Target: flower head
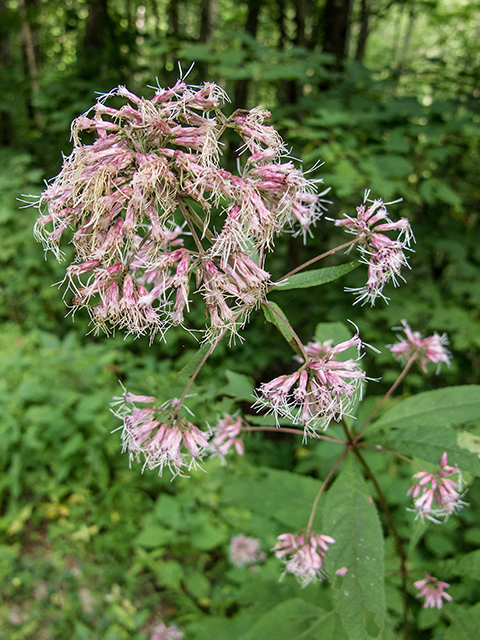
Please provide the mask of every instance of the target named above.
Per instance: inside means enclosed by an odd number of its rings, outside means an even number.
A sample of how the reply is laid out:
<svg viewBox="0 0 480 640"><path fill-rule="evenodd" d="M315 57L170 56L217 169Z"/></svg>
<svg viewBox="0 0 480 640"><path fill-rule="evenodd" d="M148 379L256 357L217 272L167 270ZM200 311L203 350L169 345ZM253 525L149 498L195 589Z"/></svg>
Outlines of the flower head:
<svg viewBox="0 0 480 640"><path fill-rule="evenodd" d="M414 356L424 372L427 372L427 365L429 362L437 364L437 374L440 370L442 362L450 366L451 354L446 348L449 343L447 334L440 335L436 332L431 336L423 338L419 332L412 330L405 320L402 320L402 326L395 329L405 332L405 338L402 336L398 336L399 342L391 345L387 345L395 358L407 361Z"/></svg>
<svg viewBox="0 0 480 640"><path fill-rule="evenodd" d="M442 582L428 573L426 573L425 578L414 583L414 586L419 592L416 597L419 598L425 598L423 606L426 608L436 608L441 609L443 605L443 599L449 601L453 600L451 596L444 591L450 587L449 583Z"/></svg>
<svg viewBox="0 0 480 640"><path fill-rule="evenodd" d="M161 621L154 629L152 633L151 640L183 640L184 635L174 624L168 627Z"/></svg>
<svg viewBox="0 0 480 640"><path fill-rule="evenodd" d="M260 540L250 537L240 535L232 538L230 545L230 557L233 564L239 567L245 565L251 565L256 563L265 559L265 554L260 551Z"/></svg>
<svg viewBox="0 0 480 640"><path fill-rule="evenodd" d="M334 346L328 341L322 345L318 343L309 343L305 350L307 355L313 354L297 371L290 375L282 375L267 383L263 383L259 388L255 406L273 412L277 418L283 417L303 425L307 432L319 428L326 428L333 418L338 421L349 412L357 397L362 392L362 384L366 376L359 366L359 359L349 359L345 361L336 360L337 355L351 347L355 347L359 351L362 344L358 334L351 339Z"/></svg>
<svg viewBox="0 0 480 640"><path fill-rule="evenodd" d="M468 504L461 500L463 494L460 493L462 489L462 477L458 468L447 465L447 452L442 455L440 469L430 473L423 471L413 476L415 482L409 489L406 495L412 495L414 502L414 509L417 513L417 517L426 517L433 522L439 523L438 517L443 517L445 522L449 516L463 508ZM455 480L450 476L456 476Z"/></svg>
<svg viewBox="0 0 480 640"><path fill-rule="evenodd" d="M222 465L226 464L225 457L232 447L234 447L238 455L243 455L245 450L243 441L239 436L241 435L243 424L240 416L235 417L227 414L221 419L213 430L213 435L209 443L209 450L211 457L220 457Z"/></svg>
<svg viewBox="0 0 480 640"><path fill-rule="evenodd" d="M198 466L209 446L208 441L209 434L203 432L190 422L181 414L179 401L175 399L160 406L154 397L133 395L125 390L123 396L115 398L112 404L112 413L123 421L122 429L123 451L128 451L130 460L143 461L143 468L158 469L161 476L164 466L168 467L174 476L182 474L185 467L189 470ZM140 409L136 404L146 404L149 405Z"/></svg>
<svg viewBox="0 0 480 640"><path fill-rule="evenodd" d="M378 297L388 300L383 293L384 286L391 281L397 287L399 278L403 279L401 272L402 267L409 267L405 253L405 249L410 249L410 242L414 239L410 224L406 218L402 218L396 223L389 218L386 206L381 199L375 200L368 199L369 191L366 191L364 203L357 208L357 216L353 218L344 213L344 219L335 221L335 226L344 226L347 232L356 236L358 248L361 254L361 261L368 265L368 280L364 287L357 289L345 289L358 295L355 303L360 302L364 305L368 302L373 306ZM397 232L397 237L394 241L385 233Z"/></svg>
<svg viewBox="0 0 480 640"><path fill-rule="evenodd" d="M335 540L329 536L317 534L313 532L308 535L295 535L287 533L277 537L278 541L273 550L277 558L282 560L285 564L285 573L291 573L296 576L301 584L302 588L306 586L311 582L315 580L322 581L326 576L323 570L323 566L325 555L328 549L328 544L334 544Z"/></svg>
<svg viewBox="0 0 480 640"><path fill-rule="evenodd" d="M249 311L264 298L270 276L263 268L263 260L256 257L273 246L276 235L297 221L304 236L320 216L325 202L316 192L316 180L308 180L292 160L282 161L287 149L277 131L266 123L271 115L263 109L239 110L228 119L219 111L227 96L214 82L192 87L180 80L170 89L158 89L150 100L137 96L121 85L101 98L92 109L72 122L73 152L65 158L61 172L47 187L37 203L41 213L35 227L35 237L61 259L60 241L70 235L75 251L74 263L67 268L66 280L73 291L72 311L85 306L90 314L95 331L122 329L137 336L147 333L163 337L170 326L184 325L189 308L190 279L195 275L211 324L205 331L208 340L227 328L234 333L248 318ZM242 142L237 176L220 167L221 137L227 127L235 130ZM223 209L224 223L209 224L214 209ZM193 240L187 248L180 237L186 225ZM90 132L94 139L90 145L82 141L82 132ZM105 104L113 95L121 105L116 109Z"/></svg>

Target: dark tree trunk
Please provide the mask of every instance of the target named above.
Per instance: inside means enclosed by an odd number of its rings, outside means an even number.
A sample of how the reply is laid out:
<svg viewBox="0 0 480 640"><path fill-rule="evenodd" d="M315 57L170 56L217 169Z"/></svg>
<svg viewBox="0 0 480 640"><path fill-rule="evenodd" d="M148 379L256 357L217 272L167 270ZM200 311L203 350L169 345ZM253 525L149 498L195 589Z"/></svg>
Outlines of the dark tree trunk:
<svg viewBox="0 0 480 640"><path fill-rule="evenodd" d="M37 55L35 47L33 31L29 19L27 3L23 0L18 0L18 8L21 19L22 47L22 51L25 64L25 73L28 78L30 87L30 94L28 100L27 108L30 118L34 123L36 127L41 128L42 123L42 119L38 110L35 106L35 98L39 92L38 76Z"/></svg>
<svg viewBox="0 0 480 640"><path fill-rule="evenodd" d="M115 24L109 13L108 0L87 0L88 16L86 22L79 59L79 73L82 78L89 80L103 76L108 75L118 79L122 78L121 58L115 32Z"/></svg>
<svg viewBox="0 0 480 640"><path fill-rule="evenodd" d="M247 18L245 26L245 30L252 38L256 38L258 26L258 21L261 3L261 0L248 0L248 9ZM234 104L236 108L247 108L249 84L249 79L242 79L237 82L235 87Z"/></svg>
<svg viewBox="0 0 480 640"><path fill-rule="evenodd" d="M180 29L179 14L178 10L179 6L179 0L170 0L167 10L168 23L169 27L169 32L177 38L181 37L180 36Z"/></svg>
<svg viewBox="0 0 480 640"><path fill-rule="evenodd" d="M295 4L295 21L296 29L295 40L295 44L299 46L307 46L306 31L306 17L307 11L306 0L296 0L294 4Z"/></svg>
<svg viewBox="0 0 480 640"><path fill-rule="evenodd" d="M5 18L9 12L5 0L0 0L0 71L2 79L5 79L5 86L7 86L7 80L12 73L11 66L12 61L10 32L7 26L7 21ZM11 114L8 107L0 108L0 146L5 147L13 146L15 138Z"/></svg>
<svg viewBox="0 0 480 640"><path fill-rule="evenodd" d="M352 0L326 0L321 27L323 52L335 55L335 68L341 68L343 62L347 56L350 28L350 20L352 4Z"/></svg>
<svg viewBox="0 0 480 640"><path fill-rule="evenodd" d="M211 41L214 27L216 10L216 0L202 0L200 14L200 22L199 41L203 43L207 43Z"/></svg>
<svg viewBox="0 0 480 640"><path fill-rule="evenodd" d="M284 50L287 38L285 22L285 0L277 0L277 16L276 21L279 35L277 48L280 50Z"/></svg>
<svg viewBox="0 0 480 640"><path fill-rule="evenodd" d="M363 62L369 29L370 9L371 9L369 0L361 0L360 15L360 28L358 37L356 50L355 57L355 61L359 62Z"/></svg>

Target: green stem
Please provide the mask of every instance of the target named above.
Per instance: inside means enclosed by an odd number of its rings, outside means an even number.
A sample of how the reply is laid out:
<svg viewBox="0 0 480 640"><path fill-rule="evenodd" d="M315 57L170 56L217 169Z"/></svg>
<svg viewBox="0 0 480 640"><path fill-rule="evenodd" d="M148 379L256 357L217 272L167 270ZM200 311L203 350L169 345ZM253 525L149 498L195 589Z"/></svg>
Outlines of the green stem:
<svg viewBox="0 0 480 640"><path fill-rule="evenodd" d="M312 526L319 500L329 482L333 475L336 469L342 460L349 450L349 447L346 447L337 460L329 472L318 492L313 504L312 509L306 530L306 537L308 538L312 530Z"/></svg>
<svg viewBox="0 0 480 640"><path fill-rule="evenodd" d="M273 288L278 285L285 280L290 276L296 273L320 260L341 250L348 247L357 242L357 238L354 239L320 255L308 261L297 267L280 278L274 283L271 286L268 290L269 291Z"/></svg>
<svg viewBox="0 0 480 640"><path fill-rule="evenodd" d="M177 198L177 201L191 233L196 245L200 255L205 255L205 251L203 247L192 223L190 212L187 212L183 202L181 198Z"/></svg>
<svg viewBox="0 0 480 640"><path fill-rule="evenodd" d="M392 394L406 375L413 364L416 360L416 353L410 358L402 371L397 379L387 392L380 402L378 404L359 430L355 435L355 441L357 441L360 435L367 425L371 422L385 402Z"/></svg>
<svg viewBox="0 0 480 640"><path fill-rule="evenodd" d="M291 433L296 435L300 435L304 436L304 432L297 429L285 427L279 427L257 426L250 426L246 427L242 427L242 431L269 431L285 433ZM326 436L319 434L310 434L310 437L316 439L320 439L341 444L346 444L343 440Z"/></svg>

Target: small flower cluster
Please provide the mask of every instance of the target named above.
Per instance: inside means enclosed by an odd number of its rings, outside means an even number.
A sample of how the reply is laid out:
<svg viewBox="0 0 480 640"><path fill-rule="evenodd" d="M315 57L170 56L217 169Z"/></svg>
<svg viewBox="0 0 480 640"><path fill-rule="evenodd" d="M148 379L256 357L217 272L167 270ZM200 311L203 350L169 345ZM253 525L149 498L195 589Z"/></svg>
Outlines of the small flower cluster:
<svg viewBox="0 0 480 640"><path fill-rule="evenodd" d="M398 222L394 222L388 217L387 208L381 199L375 200L369 200L367 190L364 203L357 208L357 217L351 217L346 214L344 220L335 220L335 225L345 227L346 231L356 236L358 248L361 254L361 261L368 265L368 279L364 287L357 289L345 289L356 294L357 298L355 304L360 302L362 305L368 302L373 306L378 297L389 300L383 293L383 287L392 280L394 286L398 286L398 278L402 279L401 270L402 266L409 267L405 253L405 249L409 249L413 235L409 221L405 218L401 218ZM385 232L398 231L398 237L393 241Z"/></svg>
<svg viewBox="0 0 480 640"><path fill-rule="evenodd" d="M273 246L275 235L296 222L304 236L322 214L324 200L315 192L316 186L290 160L282 162L286 147L275 129L267 124L270 113L261 109L235 111L228 119L220 109L227 96L214 82L193 88L180 79L172 89L158 89L151 100L139 97L121 86L99 100L90 112L77 118L72 125L73 153L65 159L61 172L39 198L40 215L35 227L35 236L60 259L62 237L73 232L75 262L67 268L66 279L73 292L72 311L86 306L96 330L123 329L135 335L164 335L171 325L184 325L184 313L189 311L190 280L195 273L198 291L202 294L210 322L207 338L227 329L234 331L247 319L249 311L263 299L271 278L254 256ZM226 128L231 128L241 137L239 176L220 167L221 138ZM105 105L110 95L125 100L119 109ZM84 145L79 137L84 130L97 136L93 143ZM188 225L191 249L183 245L184 225ZM197 203L200 214L191 202Z"/></svg>
<svg viewBox="0 0 480 640"><path fill-rule="evenodd" d="M414 356L424 372L427 372L427 365L429 362L437 364L437 374L440 370L442 363L450 366L451 355L445 346L449 344L447 334L440 335L436 332L431 336L423 338L419 332L412 330L405 320L402 320L402 327L395 328L404 332L406 337L398 336L399 342L392 345L387 345L395 358L407 361Z"/></svg>
<svg viewBox="0 0 480 640"><path fill-rule="evenodd" d="M285 562L285 573L290 573L297 577L302 587L306 586L311 582L315 580L322 581L325 577L323 566L325 555L328 549L328 544L334 544L335 540L331 537L327 535L321 535L313 532L307 535L295 535L288 533L278 536L278 541L273 550L277 558ZM285 558L290 555L289 559Z"/></svg>
<svg viewBox="0 0 480 640"><path fill-rule="evenodd" d="M152 633L151 640L183 640L184 635L174 624L168 627L162 622L154 628Z"/></svg>
<svg viewBox="0 0 480 640"><path fill-rule="evenodd" d="M442 456L439 470L430 473L423 471L413 476L416 481L408 490L407 495L412 495L417 516L422 518L426 517L433 522L439 523L438 517L443 517L445 522L449 516L463 508L468 504L461 500L462 478L459 468L447 465L447 453L445 452ZM455 481L450 476L457 476Z"/></svg>
<svg viewBox="0 0 480 640"><path fill-rule="evenodd" d="M265 409L275 414L276 418L282 417L303 425L306 431L314 431L318 428L326 429L332 419L339 421L343 415L348 414L356 399L362 391L362 384L366 377L365 372L359 367L360 350L362 343L357 334L351 339L333 347L330 341L321 345L317 343L309 343L305 349L308 360L293 374L280 376L267 383L263 383L259 389L255 406L260 409ZM350 359L343 361L336 360L336 356L352 347L356 347L359 356L356 360Z"/></svg>
<svg viewBox="0 0 480 640"><path fill-rule="evenodd" d="M243 424L240 416L235 417L227 414L223 419L219 420L218 424L213 430L213 435L209 443L209 450L211 457L220 457L222 466L226 464L225 457L233 445L238 455L243 455L245 450L244 443L239 437L242 431Z"/></svg>
<svg viewBox="0 0 480 640"><path fill-rule="evenodd" d="M425 598L423 606L426 608L436 608L441 609L443 605L443 599L449 601L453 600L451 596L444 591L450 587L449 583L442 582L428 573L426 573L425 578L414 583L415 588L421 592L415 597L420 598Z"/></svg>
<svg viewBox="0 0 480 640"><path fill-rule="evenodd" d="M253 565L259 562L263 562L266 558L266 554L260 551L261 540L246 536L240 535L232 538L230 545L230 557L233 564L238 567L246 565Z"/></svg>
<svg viewBox="0 0 480 640"><path fill-rule="evenodd" d="M122 430L123 452L128 451L130 460L143 461L143 468L158 469L161 476L164 466L168 467L174 476L182 474L183 468L191 469L196 467L203 458L208 445L208 434L203 432L181 415L179 401L173 400L158 407L155 396L139 396L125 391L123 396L115 398L112 404L112 413L123 421ZM139 409L136 404L147 404L148 406Z"/></svg>

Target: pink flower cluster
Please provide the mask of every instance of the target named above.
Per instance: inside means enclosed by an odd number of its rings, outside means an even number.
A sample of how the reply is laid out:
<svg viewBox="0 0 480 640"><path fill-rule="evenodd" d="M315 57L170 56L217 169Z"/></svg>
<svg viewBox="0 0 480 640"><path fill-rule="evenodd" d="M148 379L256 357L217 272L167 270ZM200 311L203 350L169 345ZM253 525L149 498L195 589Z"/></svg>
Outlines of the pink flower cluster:
<svg viewBox="0 0 480 640"><path fill-rule="evenodd" d="M449 583L442 582L428 573L426 573L425 578L414 583L415 588L421 592L415 597L420 598L425 598L423 608L436 608L441 609L443 605L443 599L449 601L453 600L451 596L444 591L450 587Z"/></svg>
<svg viewBox="0 0 480 640"><path fill-rule="evenodd" d="M203 458L208 447L208 434L203 432L185 418L181 413L178 400L174 400L159 406L155 397L135 395L125 391L123 396L115 398L112 404L112 413L123 421L122 428L123 452L128 451L130 460L143 461L143 468L158 469L161 476L164 466L168 467L174 476L181 475L185 467L189 470L197 467ZM148 406L139 409L136 404L147 404Z"/></svg>
<svg viewBox="0 0 480 640"><path fill-rule="evenodd" d="M345 289L356 294L357 298L355 304L360 302L362 305L368 302L373 306L378 297L389 300L383 293L384 286L390 281L398 287L398 278L402 279L401 270L403 266L409 267L405 253L405 249L409 249L413 234L409 222L406 218L402 218L397 222L393 222L388 216L386 205L380 200L368 200L369 192L366 192L364 203L357 208L357 217L351 217L346 214L344 220L335 220L335 225L345 227L346 231L356 236L358 248L361 254L361 261L368 265L368 276L367 283L359 289ZM393 241L386 233L398 230L397 238Z"/></svg>
<svg viewBox="0 0 480 640"><path fill-rule="evenodd" d="M418 517L426 517L435 523L439 523L438 517L443 517L445 522L449 516L463 508L467 504L461 500L462 480L461 474L458 468L447 465L447 453L445 452L442 456L439 470L430 473L423 471L413 476L416 481L408 490L407 495L412 495L414 502L414 507ZM456 476L456 480L451 479L451 476Z"/></svg>
<svg viewBox="0 0 480 640"><path fill-rule="evenodd" d="M431 336L423 338L419 332L412 330L405 320L402 320L403 327L395 328L404 332L406 337L398 336L399 342L391 345L387 345L395 358L407 361L414 356L424 372L427 372L427 365L429 362L437 364L437 374L440 370L442 363L450 365L451 356L446 347L449 343L447 334L440 335L436 332Z"/></svg>
<svg viewBox="0 0 480 640"><path fill-rule="evenodd" d="M339 421L343 415L348 414L356 399L362 391L362 384L366 377L365 372L359 368L360 349L363 344L357 334L351 339L334 346L329 342L322 345L318 343L309 343L306 348L307 355L314 354L293 374L280 376L267 383L262 384L257 393L257 399L254 406L274 413L277 419L282 417L303 425L307 432L321 428L326 429L332 419ZM359 358L342 361L336 359L336 355L354 346L359 354Z"/></svg>
<svg viewBox="0 0 480 640"><path fill-rule="evenodd" d="M219 420L218 424L213 430L213 435L209 443L209 450L211 457L220 457L222 465L226 464L225 457L233 445L238 455L243 455L245 450L243 440L239 438L242 431L243 423L240 416L235 417L227 414L223 419Z"/></svg>
<svg viewBox="0 0 480 640"><path fill-rule="evenodd" d="M154 628L152 633L151 640L183 640L184 635L174 624L168 627L162 622Z"/></svg>
<svg viewBox="0 0 480 640"><path fill-rule="evenodd" d="M240 535L232 538L230 545L230 556L232 563L236 566L240 567L244 565L254 565L255 563L264 561L266 557L265 553L261 552L260 547L260 541L261 540L246 536Z"/></svg>
<svg viewBox="0 0 480 640"><path fill-rule="evenodd" d="M328 549L328 544L334 544L335 540L331 537L327 535L321 535L313 532L308 535L295 535L287 533L278 536L278 541L273 550L277 558L285 562L285 573L290 573L297 577L303 588L316 579L320 581L325 578L325 574L323 570L323 566L325 555ZM291 556L288 560L285 556Z"/></svg>
<svg viewBox="0 0 480 640"><path fill-rule="evenodd" d="M262 109L238 110L227 118L220 109L227 94L213 82L195 88L180 80L171 89L158 89L151 100L137 96L121 86L100 100L90 112L77 118L72 125L73 153L65 159L61 172L40 196L35 236L60 259L60 242L64 236L71 238L75 249L75 262L67 268L66 279L73 292L72 311L86 306L96 330L110 331L117 328L136 335L164 335L171 325L184 325L190 302L190 283L195 273L196 287L204 299L209 322L207 338L227 329L234 331L246 321L249 311L263 299L271 277L262 267L264 250L272 247L276 233L297 222L304 236L322 214L323 202L315 187L291 161L282 162L286 147L275 129L267 124L270 114ZM227 127L236 131L241 141L238 176L220 167L221 138ZM118 110L105 104L110 95L125 100ZM92 144L83 144L79 136L85 131L96 134Z"/></svg>

